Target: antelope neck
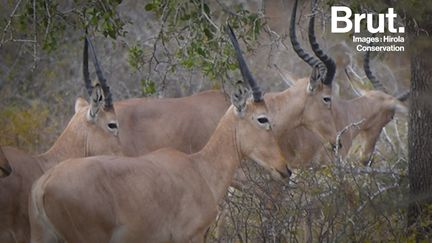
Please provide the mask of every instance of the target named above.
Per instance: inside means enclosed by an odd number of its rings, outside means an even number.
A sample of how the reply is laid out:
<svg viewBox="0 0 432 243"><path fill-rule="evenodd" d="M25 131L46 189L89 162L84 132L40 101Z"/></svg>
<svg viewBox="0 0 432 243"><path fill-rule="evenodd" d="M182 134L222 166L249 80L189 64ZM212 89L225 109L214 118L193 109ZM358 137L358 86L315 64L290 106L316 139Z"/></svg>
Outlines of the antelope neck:
<svg viewBox="0 0 432 243"><path fill-rule="evenodd" d="M238 167L243 156L240 150L240 144L238 144L237 133L237 128L238 124L235 117L232 106L227 113L222 118L215 131L208 142L202 150L192 155L191 156L202 176L206 181L208 186L211 191L216 202L222 200L233 178L235 172Z"/></svg>

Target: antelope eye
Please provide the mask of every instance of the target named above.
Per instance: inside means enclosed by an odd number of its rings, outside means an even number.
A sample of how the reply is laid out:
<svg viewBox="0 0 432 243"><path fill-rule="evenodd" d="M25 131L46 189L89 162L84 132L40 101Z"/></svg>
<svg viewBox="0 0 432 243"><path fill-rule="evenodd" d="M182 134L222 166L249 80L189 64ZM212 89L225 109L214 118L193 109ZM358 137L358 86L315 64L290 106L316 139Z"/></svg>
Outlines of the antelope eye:
<svg viewBox="0 0 432 243"><path fill-rule="evenodd" d="M117 129L118 127L116 123L108 123L107 127L108 125L108 128L113 129Z"/></svg>
<svg viewBox="0 0 432 243"><path fill-rule="evenodd" d="M326 103L330 103L331 101L331 97L323 97L323 101Z"/></svg>
<svg viewBox="0 0 432 243"><path fill-rule="evenodd" d="M264 117L261 117L257 118L257 121L261 124L269 123L269 122L268 118Z"/></svg>

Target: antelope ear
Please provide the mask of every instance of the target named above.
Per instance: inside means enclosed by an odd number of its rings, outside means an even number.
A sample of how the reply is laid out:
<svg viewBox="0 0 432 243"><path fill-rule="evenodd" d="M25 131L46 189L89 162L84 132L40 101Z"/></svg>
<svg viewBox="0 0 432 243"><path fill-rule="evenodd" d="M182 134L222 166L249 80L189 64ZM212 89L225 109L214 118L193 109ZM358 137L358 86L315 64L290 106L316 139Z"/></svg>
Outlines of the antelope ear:
<svg viewBox="0 0 432 243"><path fill-rule="evenodd" d="M310 93L314 93L319 85L322 78L321 75L320 69L318 65L316 65L313 69L310 78L309 83L307 87L307 92Z"/></svg>
<svg viewBox="0 0 432 243"><path fill-rule="evenodd" d="M76 113L83 108L88 106L89 105L87 101L84 99L80 97L79 96L76 100L74 110L75 108L75 113Z"/></svg>
<svg viewBox="0 0 432 243"><path fill-rule="evenodd" d="M250 93L248 89L243 82L244 81L237 81L237 82L234 86L234 90L231 95L231 102L235 108L236 114L240 117L244 116L244 112L246 109L246 104L247 100L250 95Z"/></svg>
<svg viewBox="0 0 432 243"><path fill-rule="evenodd" d="M101 84L96 84L93 89L92 94L90 98L90 108L87 114L87 119L90 121L95 121L98 113L104 106L104 97L102 87L99 85Z"/></svg>

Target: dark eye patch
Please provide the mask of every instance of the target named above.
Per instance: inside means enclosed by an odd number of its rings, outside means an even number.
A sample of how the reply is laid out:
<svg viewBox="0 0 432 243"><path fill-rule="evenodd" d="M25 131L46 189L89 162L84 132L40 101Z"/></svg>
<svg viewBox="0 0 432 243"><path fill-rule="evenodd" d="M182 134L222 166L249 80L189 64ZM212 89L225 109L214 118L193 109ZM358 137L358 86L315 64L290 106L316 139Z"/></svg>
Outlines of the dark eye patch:
<svg viewBox="0 0 432 243"><path fill-rule="evenodd" d="M118 128L116 123L109 123L108 126L110 129L117 129Z"/></svg>
<svg viewBox="0 0 432 243"><path fill-rule="evenodd" d="M325 97L324 96L323 101L327 103L331 102L331 97Z"/></svg>
<svg viewBox="0 0 432 243"><path fill-rule="evenodd" d="M269 120L265 117L261 117L257 119L258 122L262 124L269 123Z"/></svg>

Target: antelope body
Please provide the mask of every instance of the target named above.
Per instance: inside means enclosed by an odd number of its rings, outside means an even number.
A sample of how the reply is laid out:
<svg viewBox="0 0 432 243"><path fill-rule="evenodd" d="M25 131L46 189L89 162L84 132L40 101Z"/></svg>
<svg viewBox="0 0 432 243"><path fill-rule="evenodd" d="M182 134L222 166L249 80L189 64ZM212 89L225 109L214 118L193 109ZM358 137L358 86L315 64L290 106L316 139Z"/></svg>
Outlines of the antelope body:
<svg viewBox="0 0 432 243"><path fill-rule="evenodd" d="M121 128L119 138L123 147L123 151L125 155L134 156L143 155L161 148L167 147L171 147L186 153L191 153L196 152L203 148L214 131L220 119L229 107L229 99L220 91L213 90L211 91L205 91L191 96L179 98L166 98L162 99L150 98L143 98L131 99L115 102L114 106L116 110Z"/></svg>
<svg viewBox="0 0 432 243"><path fill-rule="evenodd" d="M38 155L31 155L18 149L11 147L2 147L2 153L9 163L12 172L7 176L0 179L0 242L4 243L15 242L29 242L30 232L28 214L28 198L33 182L41 176L47 170L62 161L71 158L76 158L104 154L121 154L121 148L118 136L118 124L115 111L109 99L110 93L103 90L109 90L103 79L99 84L89 90L90 95L90 104L82 98L78 98L75 104L75 113L65 129L52 147L45 153Z"/></svg>

